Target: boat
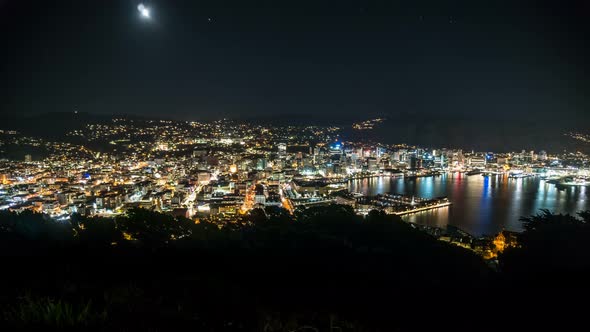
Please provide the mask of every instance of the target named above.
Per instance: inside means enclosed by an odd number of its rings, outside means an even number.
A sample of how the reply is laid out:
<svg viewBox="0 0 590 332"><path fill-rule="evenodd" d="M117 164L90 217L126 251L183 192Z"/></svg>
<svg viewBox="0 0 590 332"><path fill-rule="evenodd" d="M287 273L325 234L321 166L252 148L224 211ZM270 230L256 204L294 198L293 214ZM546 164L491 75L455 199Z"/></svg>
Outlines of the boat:
<svg viewBox="0 0 590 332"><path fill-rule="evenodd" d="M477 175L482 173L482 171L478 169L474 169L474 170L469 171L465 173L465 174L469 176L472 175Z"/></svg>
<svg viewBox="0 0 590 332"><path fill-rule="evenodd" d="M588 178L582 177L565 177L556 183L559 185L564 186L590 186L590 182Z"/></svg>
<svg viewBox="0 0 590 332"><path fill-rule="evenodd" d="M518 172L514 172L509 174L509 178L518 179L523 178L534 177L535 175L531 173Z"/></svg>

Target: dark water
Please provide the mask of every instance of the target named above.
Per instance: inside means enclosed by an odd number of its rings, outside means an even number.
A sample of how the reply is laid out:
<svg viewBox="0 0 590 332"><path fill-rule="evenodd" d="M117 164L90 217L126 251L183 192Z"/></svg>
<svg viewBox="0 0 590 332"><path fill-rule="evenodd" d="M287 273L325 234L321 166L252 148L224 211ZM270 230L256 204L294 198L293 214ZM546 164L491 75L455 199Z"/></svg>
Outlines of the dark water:
<svg viewBox="0 0 590 332"><path fill-rule="evenodd" d="M449 224L456 226L473 235L494 234L503 229L515 231L522 230L519 217L536 214L541 209L548 209L557 213L569 213L573 214L579 211L590 209L590 202L587 197L590 193L590 188L582 187L570 187L560 190L554 185L535 177L520 179L512 179L502 175L487 176L475 175L469 176L458 173L450 173L436 177L427 177L414 179L394 178L385 177L356 180L349 182L349 191L373 195L380 193L394 193L429 198L447 196L453 204L449 207L405 216L406 220L420 224L443 227Z"/></svg>

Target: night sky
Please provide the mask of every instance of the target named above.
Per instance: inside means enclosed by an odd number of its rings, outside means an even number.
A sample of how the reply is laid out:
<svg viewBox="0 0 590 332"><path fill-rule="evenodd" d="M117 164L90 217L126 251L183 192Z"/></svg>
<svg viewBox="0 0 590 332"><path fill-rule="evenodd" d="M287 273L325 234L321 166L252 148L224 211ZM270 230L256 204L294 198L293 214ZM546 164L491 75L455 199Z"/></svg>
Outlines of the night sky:
<svg viewBox="0 0 590 332"><path fill-rule="evenodd" d="M588 64L590 50L587 39L590 6L587 1L344 1L182 1L160 0L144 1L152 10L152 20L141 19L136 7L141 2L132 0L54 1L0 0L0 30L2 45L0 55L0 110L6 114L27 114L76 110L93 113L128 113L190 119L257 116L278 117L304 113L324 118L361 118L376 115L394 116L404 114L432 117L448 116L461 118L536 117L544 120L567 119L579 124L590 122Z"/></svg>

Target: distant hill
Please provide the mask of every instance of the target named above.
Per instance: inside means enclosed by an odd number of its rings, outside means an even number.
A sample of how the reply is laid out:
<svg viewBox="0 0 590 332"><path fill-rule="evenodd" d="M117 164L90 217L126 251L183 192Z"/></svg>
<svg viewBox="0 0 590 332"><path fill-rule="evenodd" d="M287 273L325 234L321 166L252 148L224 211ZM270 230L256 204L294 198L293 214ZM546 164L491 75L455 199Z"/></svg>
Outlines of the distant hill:
<svg viewBox="0 0 590 332"><path fill-rule="evenodd" d="M149 120L150 118L134 115L116 115L94 114L83 112L52 112L35 115L19 116L0 116L0 129L8 130L15 130L23 134L38 137L54 139L64 138L65 134L73 130L81 129L87 124L92 123L96 124L105 123L110 123L113 118L122 118L142 120Z"/></svg>
<svg viewBox="0 0 590 332"><path fill-rule="evenodd" d="M355 140L367 139L390 144L401 143L426 147L435 147L462 148L468 150L506 152L504 151L535 150L545 150L549 152L573 151L577 150L590 153L590 144L583 143L563 135L568 131L585 129L583 124L570 122L566 119L553 119L546 121L535 118L511 118L492 115L484 119L476 117L454 116L444 114L434 117L406 113L384 116L387 120L371 130L352 131L353 122L375 118L360 114L354 117L328 117L321 114L302 114L256 116L246 115L230 118L234 120L266 125L315 125L324 126L335 125L344 129L343 134L344 138ZM20 116L0 115L0 129L16 130L26 135L51 139L63 138L66 133L73 130L80 129L89 123L109 123L114 117L142 120L161 120L162 118L148 117L136 115L113 115L65 112L53 112L36 115Z"/></svg>

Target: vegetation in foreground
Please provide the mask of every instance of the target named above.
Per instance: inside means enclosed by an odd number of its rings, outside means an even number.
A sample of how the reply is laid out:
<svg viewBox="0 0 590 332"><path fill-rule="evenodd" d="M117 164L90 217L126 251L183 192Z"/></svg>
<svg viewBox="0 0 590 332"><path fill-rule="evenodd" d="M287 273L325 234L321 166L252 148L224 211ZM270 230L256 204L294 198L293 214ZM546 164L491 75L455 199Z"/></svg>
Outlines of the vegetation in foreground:
<svg viewBox="0 0 590 332"><path fill-rule="evenodd" d="M457 330L497 328L483 323L499 312L519 311L524 305L546 311L549 298L567 300L568 288L580 296L586 292L589 273L589 211L576 216L550 214L546 211L537 216L522 219L526 228L518 248L507 249L500 257L500 272L493 271L472 252L437 240L393 216L374 211L364 219L345 206L309 208L293 217L281 209L255 210L239 223L221 227L205 222L196 224L189 220L140 209L132 210L125 216L109 219L74 216L70 222L56 223L34 213L0 213L0 246L4 271L1 289L2 323L9 328L29 328L33 327L96 330L321 331L376 331L415 330L431 326L451 326Z"/></svg>

